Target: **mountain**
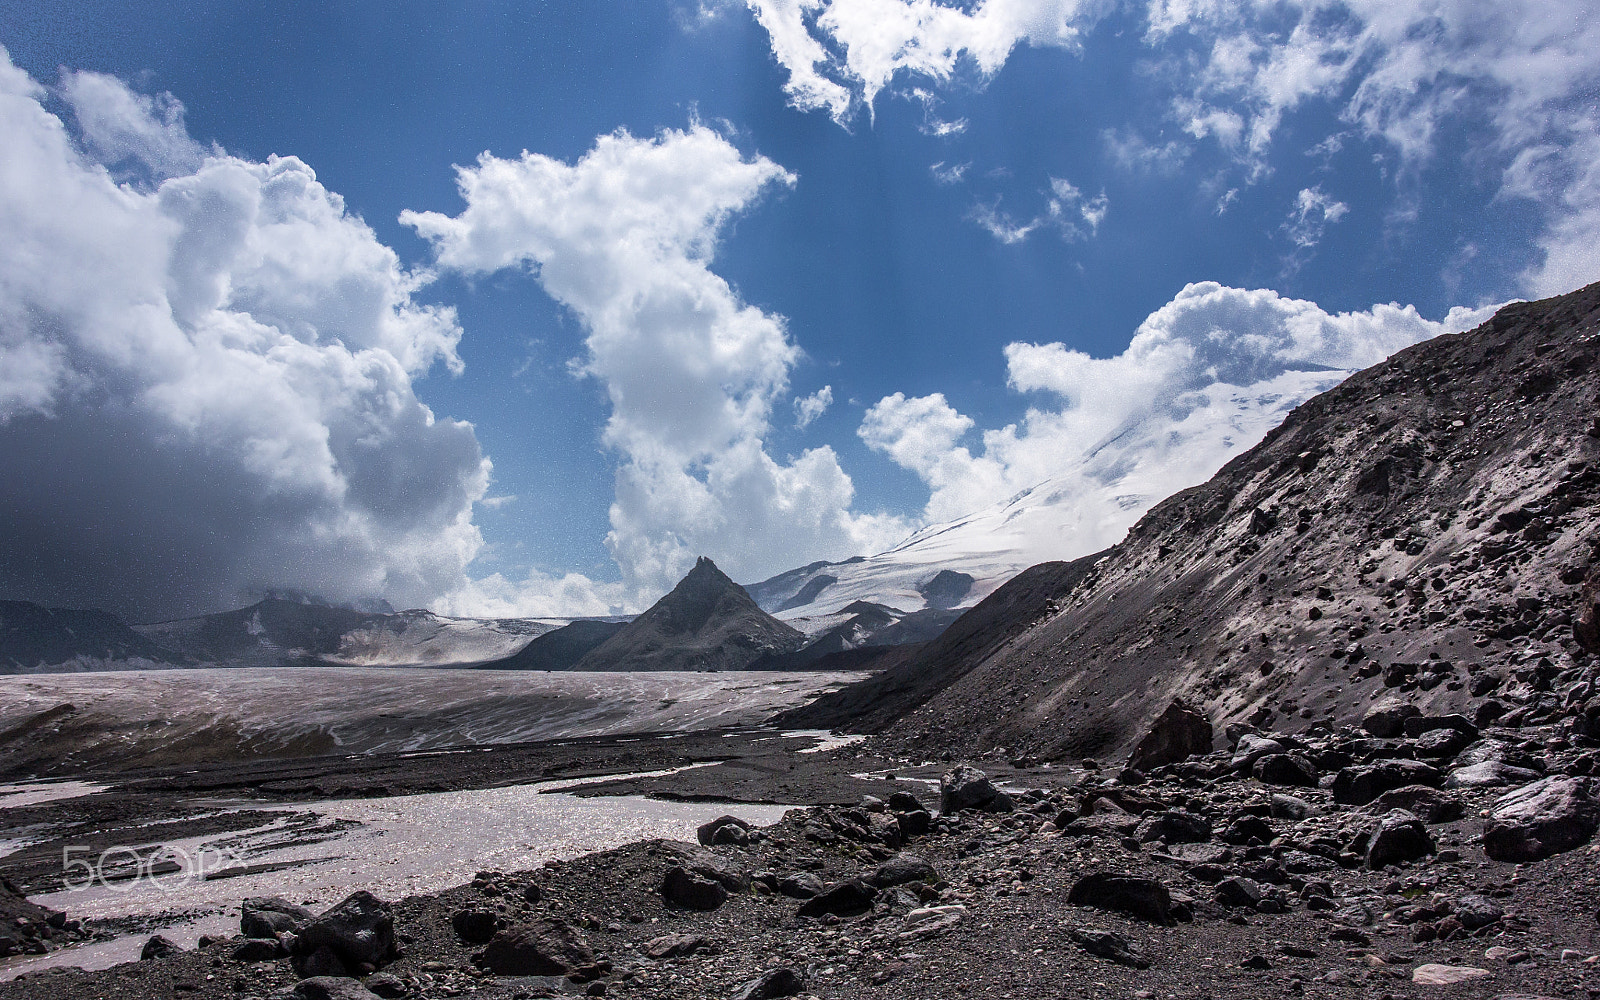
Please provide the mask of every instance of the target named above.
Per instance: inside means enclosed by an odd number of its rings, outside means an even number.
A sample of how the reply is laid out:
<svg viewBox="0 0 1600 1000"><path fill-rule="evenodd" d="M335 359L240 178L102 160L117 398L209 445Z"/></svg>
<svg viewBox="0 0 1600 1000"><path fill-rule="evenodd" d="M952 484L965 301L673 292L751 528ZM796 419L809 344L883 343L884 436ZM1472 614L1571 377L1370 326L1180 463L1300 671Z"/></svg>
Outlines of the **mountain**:
<svg viewBox="0 0 1600 1000"><path fill-rule="evenodd" d="M807 643L797 650L765 657L751 669L790 670L812 670L879 669L877 660L892 647L926 642L936 638L961 614L957 610L935 609L906 613L881 605L863 601L851 603L834 615L791 622L808 633Z"/></svg>
<svg viewBox="0 0 1600 1000"><path fill-rule="evenodd" d="M580 620L556 629L539 636L511 656L483 664L484 669L531 670L567 670L573 668L584 656L620 631L626 623L620 621Z"/></svg>
<svg viewBox="0 0 1600 1000"><path fill-rule="evenodd" d="M27 601L0 601L0 673L12 673L163 666L181 658L144 636L105 611L47 608Z"/></svg>
<svg viewBox="0 0 1600 1000"><path fill-rule="evenodd" d="M804 634L764 612L745 590L720 571L710 559L702 557L673 590L607 640L587 653L573 667L578 670L741 670L767 656L791 651L805 643Z"/></svg>
<svg viewBox="0 0 1600 1000"><path fill-rule="evenodd" d="M1600 664L1600 284L1565 296L1508 306L1475 330L1417 344L1297 408L1282 425L1204 484L1160 502L1106 552L1031 569L962 617L932 646L885 663L885 672L778 719L783 725L847 724L919 754L992 750L1057 760L1124 752L1175 698L1198 705L1215 724L1246 721L1284 731L1359 721L1372 706L1405 703L1423 711L1515 725L1573 715L1600 736L1600 699L1591 695Z"/></svg>
<svg viewBox="0 0 1600 1000"><path fill-rule="evenodd" d="M1069 560L1111 545L1143 514L1180 484L1200 483L1216 471L1221 456L1238 453L1280 424L1296 404L1336 385L1352 372L1321 369L1285 372L1251 386L1211 385L1205 393L1211 405L1204 414L1176 424L1167 419L1136 418L1064 466L1055 476L967 516L926 526L886 552L839 562L816 562L746 587L761 607L788 622L802 616L827 615L857 600L880 603L902 611L972 607L1025 568L1043 561Z"/></svg>
<svg viewBox="0 0 1600 1000"><path fill-rule="evenodd" d="M378 613L270 597L243 609L176 621L136 626L136 632L176 653L185 663L230 666L330 665L399 666L449 666L500 659L520 649L533 638L559 627L564 622L527 619L452 619L417 610L394 613Z"/></svg>

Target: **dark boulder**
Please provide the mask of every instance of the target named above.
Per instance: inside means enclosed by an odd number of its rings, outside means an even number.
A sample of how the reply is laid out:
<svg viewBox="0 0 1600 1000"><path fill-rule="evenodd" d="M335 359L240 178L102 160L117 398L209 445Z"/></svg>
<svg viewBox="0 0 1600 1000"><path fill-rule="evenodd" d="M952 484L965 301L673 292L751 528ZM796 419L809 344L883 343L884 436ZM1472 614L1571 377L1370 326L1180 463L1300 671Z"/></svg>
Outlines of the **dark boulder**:
<svg viewBox="0 0 1600 1000"><path fill-rule="evenodd" d="M254 897L245 899L241 905L241 934L248 938L263 938L293 930L298 926L314 918L315 914L312 910L292 903L279 897Z"/></svg>
<svg viewBox="0 0 1600 1000"><path fill-rule="evenodd" d="M670 958L684 957L709 947L710 941L701 935L684 933L675 933L661 936L650 940L643 947L643 952L649 959L658 960Z"/></svg>
<svg viewBox="0 0 1600 1000"><path fill-rule="evenodd" d="M1330 789L1336 802L1348 805L1364 805L1386 791L1410 785L1439 786L1444 776L1435 768L1417 761L1401 759L1386 759L1367 764L1346 767L1337 772Z"/></svg>
<svg viewBox="0 0 1600 1000"><path fill-rule="evenodd" d="M1254 909L1260 902L1263 897L1263 891L1260 885L1251 879L1240 876L1235 876L1222 879L1216 885L1214 889L1216 901L1221 905L1233 908L1247 908Z"/></svg>
<svg viewBox="0 0 1600 1000"><path fill-rule="evenodd" d="M1586 844L1600 826L1600 806L1595 779L1558 776L1544 779L1508 793L1495 802L1484 824L1483 849L1491 859L1509 862L1536 861Z"/></svg>
<svg viewBox="0 0 1600 1000"><path fill-rule="evenodd" d="M475 959L481 967L496 975L507 976L566 976L595 965L595 954L580 932L563 921L552 918L543 918L531 922L510 927L496 933L482 953Z"/></svg>
<svg viewBox="0 0 1600 1000"><path fill-rule="evenodd" d="M967 809L988 810L1002 793L993 785L985 772L962 764L941 777L940 814L949 814Z"/></svg>
<svg viewBox="0 0 1600 1000"><path fill-rule="evenodd" d="M1382 816L1368 838L1365 862L1368 868L1373 869L1414 860L1436 853L1436 847L1422 820L1414 814L1402 809L1393 809Z"/></svg>
<svg viewBox="0 0 1600 1000"><path fill-rule="evenodd" d="M826 890L826 884L820 876L810 872L797 872L780 877L777 885L778 891L783 895L798 899L809 899L818 895Z"/></svg>
<svg viewBox="0 0 1600 1000"><path fill-rule="evenodd" d="M696 832L699 843L708 846L716 844L727 844L744 845L748 840L751 826L748 822L730 815L724 815L698 827Z"/></svg>
<svg viewBox="0 0 1600 1000"><path fill-rule="evenodd" d="M338 976L318 976L304 978L295 984L292 993L299 1000L380 1000L375 994L355 979Z"/></svg>
<svg viewBox="0 0 1600 1000"><path fill-rule="evenodd" d="M887 805L890 810L896 812L905 812L926 811L926 806L912 793L902 790L893 792L889 797Z"/></svg>
<svg viewBox="0 0 1600 1000"><path fill-rule="evenodd" d="M1212 825L1205 817L1184 811L1170 810L1145 818L1137 827L1135 836L1141 842L1146 843L1158 840L1168 844L1189 843L1203 843L1209 841L1212 835Z"/></svg>
<svg viewBox="0 0 1600 1000"><path fill-rule="evenodd" d="M1450 822L1460 818L1464 812L1464 804L1459 798L1427 786L1413 785L1391 790L1383 793L1367 807L1380 815L1394 809L1406 810L1416 815L1428 824Z"/></svg>
<svg viewBox="0 0 1600 1000"><path fill-rule="evenodd" d="M1451 770L1443 786L1450 789L1467 788L1484 788L1522 786L1539 780L1541 776L1538 772L1496 760L1487 760Z"/></svg>
<svg viewBox="0 0 1600 1000"><path fill-rule="evenodd" d="M732 1000L778 1000L799 995L805 986L803 977L799 971L790 967L781 967L765 972L756 978L743 983L733 995Z"/></svg>
<svg viewBox="0 0 1600 1000"><path fill-rule="evenodd" d="M1124 965L1140 969L1147 968L1150 963L1127 938L1114 932L1090 928L1076 928L1070 932L1070 937L1088 953Z"/></svg>
<svg viewBox="0 0 1600 1000"><path fill-rule="evenodd" d="M1191 756L1208 754L1211 750L1214 734L1212 725L1202 714L1181 702L1174 701L1154 722L1129 757L1128 766L1139 771L1148 772L1154 768L1180 762Z"/></svg>
<svg viewBox="0 0 1600 1000"><path fill-rule="evenodd" d="M728 898L728 891L721 883L704 877L681 866L674 866L665 872L660 891L664 901L669 906L684 909L707 911L718 909Z"/></svg>
<svg viewBox="0 0 1600 1000"><path fill-rule="evenodd" d="M158 960L180 953L185 949L165 936L157 934L149 938L141 949L140 956L140 961Z"/></svg>
<svg viewBox="0 0 1600 1000"><path fill-rule="evenodd" d="M1472 931L1497 923L1504 917L1504 909L1494 899L1478 894L1468 894L1457 899L1454 905L1454 915L1465 930Z"/></svg>
<svg viewBox="0 0 1600 1000"><path fill-rule="evenodd" d="M462 909L451 916L451 924L456 934L463 942L474 945L484 944L505 926L505 920L494 910L483 908Z"/></svg>
<svg viewBox="0 0 1600 1000"><path fill-rule="evenodd" d="M230 954L233 961L249 964L274 960L285 955L286 951L277 937L258 937L256 938L247 938L235 945Z"/></svg>
<svg viewBox="0 0 1600 1000"><path fill-rule="evenodd" d="M912 882L930 882L938 880L938 873L930 862L916 855L902 853L880 865L867 880L879 889L884 889Z"/></svg>
<svg viewBox="0 0 1600 1000"><path fill-rule="evenodd" d="M1288 748L1279 740L1253 733L1244 733L1239 739L1229 765L1232 769L1243 772L1252 772L1257 761L1266 756L1284 753Z"/></svg>
<svg viewBox="0 0 1600 1000"><path fill-rule="evenodd" d="M298 958L306 958L321 949L328 948L350 971L372 971L392 960L397 952L390 905L362 889L297 929L292 953Z"/></svg>
<svg viewBox="0 0 1600 1000"><path fill-rule="evenodd" d="M1254 774L1257 779L1267 784L1314 788L1318 786L1319 773L1307 758L1299 754L1269 754L1262 757L1255 763Z"/></svg>
<svg viewBox="0 0 1600 1000"><path fill-rule="evenodd" d="M1474 741L1473 737L1456 728L1438 728L1421 734L1416 740L1413 749L1417 757L1425 760L1444 761L1454 758Z"/></svg>
<svg viewBox="0 0 1600 1000"><path fill-rule="evenodd" d="M1406 737L1416 738L1433 731L1441 729L1450 729L1460 733L1467 738L1468 744L1479 737L1479 727L1459 713L1441 716L1426 716L1420 715L1407 718L1401 726Z"/></svg>
<svg viewBox="0 0 1600 1000"><path fill-rule="evenodd" d="M1164 924L1172 922L1172 897L1166 886L1152 878L1109 872L1097 872L1080 877L1068 893L1067 904L1121 912L1143 919Z"/></svg>
<svg viewBox="0 0 1600 1000"><path fill-rule="evenodd" d="M1373 736L1383 739L1401 736L1406 719L1422 715L1415 706L1407 704L1380 708L1368 712L1361 722L1362 728Z"/></svg>
<svg viewBox="0 0 1600 1000"><path fill-rule="evenodd" d="M1225 829L1220 838L1225 842L1237 845L1247 844L1254 839L1264 844L1270 842L1276 835L1270 823L1262 817L1251 815L1244 815L1233 819Z"/></svg>
<svg viewBox="0 0 1600 1000"><path fill-rule="evenodd" d="M869 911L877 897L877 890L860 879L851 879L839 883L802 903L797 912L799 916L818 917L830 914L842 917L855 916Z"/></svg>

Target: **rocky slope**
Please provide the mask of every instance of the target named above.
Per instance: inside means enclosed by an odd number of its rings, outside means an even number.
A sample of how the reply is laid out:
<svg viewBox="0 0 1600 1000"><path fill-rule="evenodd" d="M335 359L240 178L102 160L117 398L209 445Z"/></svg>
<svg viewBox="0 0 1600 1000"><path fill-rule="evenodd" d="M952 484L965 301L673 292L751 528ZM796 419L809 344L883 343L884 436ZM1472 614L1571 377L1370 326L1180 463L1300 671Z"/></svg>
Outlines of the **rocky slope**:
<svg viewBox="0 0 1600 1000"><path fill-rule="evenodd" d="M1558 298L1509 306L1476 330L1419 344L1302 405L1275 431L1204 484L1161 502L1107 553L1077 561L1044 602L1013 616L990 616L986 641L938 660L914 660L871 682L880 689L915 687L919 706L890 723L880 711L861 718L859 728L882 729L898 745L966 752L1006 748L1014 754L1057 760L1124 753L1149 721L1175 698L1187 698L1218 724L1244 719L1297 731L1317 722L1358 721L1371 706L1402 701L1435 713L1460 712L1518 723L1587 715L1595 676L1596 502L1600 497L1600 284Z"/></svg>
<svg viewBox="0 0 1600 1000"><path fill-rule="evenodd" d="M804 634L765 613L740 586L721 572L709 558L702 557L676 587L645 612L579 659L572 669L598 671L742 670L764 657L798 649L805 641Z"/></svg>

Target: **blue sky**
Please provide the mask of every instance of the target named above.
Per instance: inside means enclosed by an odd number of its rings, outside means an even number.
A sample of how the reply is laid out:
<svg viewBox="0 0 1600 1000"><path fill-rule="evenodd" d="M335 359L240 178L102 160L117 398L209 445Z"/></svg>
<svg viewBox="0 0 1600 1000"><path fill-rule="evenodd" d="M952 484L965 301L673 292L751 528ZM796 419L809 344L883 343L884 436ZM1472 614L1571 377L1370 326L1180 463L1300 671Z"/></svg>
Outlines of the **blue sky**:
<svg viewBox="0 0 1600 1000"><path fill-rule="evenodd" d="M13 66L4 129L41 138L36 169L2 150L0 235L58 251L0 257L0 286L23 308L1 317L0 429L10 473L40 482L0 496L17 527L1 553L0 595L109 607L143 619L218 608L271 586L480 613L590 612L645 603L704 551L745 579L884 546L918 525L1002 498L1085 446L1058 419L1105 388L1134 401L1178 391L1125 353L1141 328L1166 337L1187 284L1216 282L1215 309L1250 291L1274 293L1228 331L1243 345L1278 336L1312 302L1333 333L1277 365L1354 367L1449 325L1450 310L1566 290L1598 277L1600 32L1588 4L1052 2L940 5L927 0L754 0L744 3L321 5L0 4L0 40ZM296 232L216 207L261 203L274 155L303 163ZM189 360L156 370L140 330L105 332L152 299ZM233 244L247 249L228 266L186 263L185 246ZM290 264L334 248L332 293ZM358 286L371 293L359 322L331 300ZM280 363L258 408L246 373ZM717 355L707 366L659 361L672 351ZM46 190L52 156L76 187ZM1052 355L1007 352L1011 344L1063 346ZM1411 306L1431 326L1372 309ZM1070 352L1127 364L1084 369ZM184 281L209 268L197 305ZM116 471L97 455L140 455ZM61 233L93 234L71 254ZM81 267L81 289L56 278Z"/></svg>

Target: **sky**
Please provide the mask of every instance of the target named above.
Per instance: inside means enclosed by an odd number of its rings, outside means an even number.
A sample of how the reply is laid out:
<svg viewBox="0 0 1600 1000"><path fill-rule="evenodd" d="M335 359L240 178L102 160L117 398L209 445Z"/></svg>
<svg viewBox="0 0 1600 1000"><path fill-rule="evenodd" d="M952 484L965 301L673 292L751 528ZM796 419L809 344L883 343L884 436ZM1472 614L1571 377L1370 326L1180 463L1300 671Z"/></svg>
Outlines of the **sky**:
<svg viewBox="0 0 1600 1000"><path fill-rule="evenodd" d="M647 607L703 554L746 583L811 561L884 551L916 529L998 502L1139 430L1145 442L1205 409L1207 388L1311 384L1284 373L1358 369L1422 338L1469 327L1494 303L1566 292L1600 277L1600 19L1590 4L1547 0L1221 3L1214 0L779 0L607 3L110 4L0 2L0 597L107 609L139 622L222 610L275 590L469 615L589 615ZM1250 442L1172 455L1160 491L1190 486Z"/></svg>

